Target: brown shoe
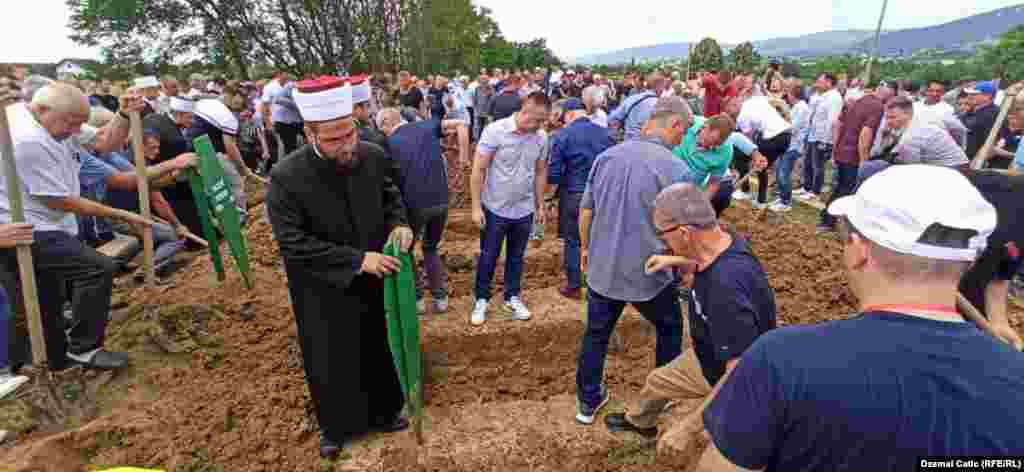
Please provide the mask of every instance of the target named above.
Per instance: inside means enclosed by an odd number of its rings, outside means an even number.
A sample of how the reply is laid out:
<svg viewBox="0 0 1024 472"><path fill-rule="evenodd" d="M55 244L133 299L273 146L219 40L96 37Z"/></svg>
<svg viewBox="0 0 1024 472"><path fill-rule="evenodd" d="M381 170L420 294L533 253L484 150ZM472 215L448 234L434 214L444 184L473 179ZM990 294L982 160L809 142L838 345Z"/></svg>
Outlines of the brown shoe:
<svg viewBox="0 0 1024 472"><path fill-rule="evenodd" d="M574 300L581 300L582 298L581 289L579 288L571 289L565 286L564 286L559 289L559 294L566 298Z"/></svg>

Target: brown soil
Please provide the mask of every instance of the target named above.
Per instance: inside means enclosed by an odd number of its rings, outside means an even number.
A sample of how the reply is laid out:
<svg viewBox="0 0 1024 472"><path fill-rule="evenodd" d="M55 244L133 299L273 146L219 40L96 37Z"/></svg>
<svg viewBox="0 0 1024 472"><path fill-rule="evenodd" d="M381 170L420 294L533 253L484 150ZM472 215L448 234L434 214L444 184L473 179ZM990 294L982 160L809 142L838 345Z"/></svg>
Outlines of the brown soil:
<svg viewBox="0 0 1024 472"><path fill-rule="evenodd" d="M348 446L338 463L323 462L316 456L317 433L305 384L280 258L261 208L256 208L248 231L255 289L248 292L229 261L227 281L217 282L207 256L196 259L167 285L149 291L128 280L120 284L116 298L126 307L114 313L109 345L132 352L137 367L106 384L98 396L101 412L94 420L69 422L67 432L53 435L42 418L26 413L17 442L0 450L0 470L75 471L125 465L161 468L170 471L325 471L329 470L442 471L534 470L539 471L672 471L672 466L656 461L653 443L627 435L611 435L603 426L585 427L574 424L575 363L585 314L583 303L559 298L561 247L552 237L528 250L524 297L536 315L530 322L513 322L494 308L487 324L477 329L467 323L479 237L466 210L453 210L442 250L452 274L452 312L423 318L426 375L426 444L418 448L409 433L365 438ZM853 310L853 300L841 272L837 241L813 235L813 226L793 221L767 222L751 219L749 209L732 209L725 218L736 232L749 235L776 291L782 323L810 323L847 317ZM613 394L613 410L638 391L653 365L654 335L646 322L630 310L618 326L626 347L610 355L605 374ZM24 410L26 399L0 403L0 413ZM464 192L453 193L453 205L465 207ZM1022 317L1018 309L1013 316L1018 327Z"/></svg>

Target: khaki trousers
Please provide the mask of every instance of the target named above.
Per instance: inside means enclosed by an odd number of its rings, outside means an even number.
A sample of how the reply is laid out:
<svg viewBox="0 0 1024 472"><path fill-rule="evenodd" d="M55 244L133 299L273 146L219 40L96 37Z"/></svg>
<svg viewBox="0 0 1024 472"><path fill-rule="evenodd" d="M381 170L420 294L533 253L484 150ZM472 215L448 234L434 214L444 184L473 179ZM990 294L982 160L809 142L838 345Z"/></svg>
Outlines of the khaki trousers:
<svg viewBox="0 0 1024 472"><path fill-rule="evenodd" d="M637 428L651 428L656 426L658 416L669 402L675 400L703 400L711 393L712 387L705 378L694 350L690 347L670 363L652 371L648 376L638 398L627 407L626 419Z"/></svg>

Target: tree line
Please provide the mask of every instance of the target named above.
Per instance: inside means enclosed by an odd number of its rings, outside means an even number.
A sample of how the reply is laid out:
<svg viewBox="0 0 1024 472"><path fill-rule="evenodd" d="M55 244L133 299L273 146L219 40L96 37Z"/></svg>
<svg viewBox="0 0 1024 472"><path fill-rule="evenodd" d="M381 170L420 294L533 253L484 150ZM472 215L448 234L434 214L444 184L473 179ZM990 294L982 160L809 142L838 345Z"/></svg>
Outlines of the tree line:
<svg viewBox="0 0 1024 472"><path fill-rule="evenodd" d="M975 54L970 56L929 58L883 58L873 66L873 75L890 80L897 79L920 83L935 80L951 83L966 80L1003 79L1006 83L1024 80L1024 25L1019 25L1005 33L992 43L981 45ZM637 64L594 67L597 72L608 75L618 76L629 70L647 72L659 69L702 71L719 70L760 73L766 69L768 58L761 56L751 42L742 43L725 53L715 38L704 38L693 47L689 59L682 58ZM864 73L868 60L866 56L850 54L803 59L778 58L782 63L784 75L810 80L822 73L859 77Z"/></svg>
<svg viewBox="0 0 1024 472"><path fill-rule="evenodd" d="M297 76L365 72L394 72L403 68L423 74L460 71L470 76L483 68L528 68L561 64L542 38L521 42L506 40L488 8L475 6L468 0L68 0L73 41L100 49L101 60L93 74L107 78L118 79L140 74L180 75L198 71L245 79L265 77L273 70L285 70Z"/></svg>

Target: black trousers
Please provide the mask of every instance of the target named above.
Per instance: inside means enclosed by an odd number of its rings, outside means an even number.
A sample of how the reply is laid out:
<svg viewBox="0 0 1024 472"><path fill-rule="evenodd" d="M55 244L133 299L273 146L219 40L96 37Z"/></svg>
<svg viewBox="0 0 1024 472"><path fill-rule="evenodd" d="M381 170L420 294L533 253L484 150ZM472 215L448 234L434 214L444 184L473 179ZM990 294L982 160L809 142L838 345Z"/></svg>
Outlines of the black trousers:
<svg viewBox="0 0 1024 472"><path fill-rule="evenodd" d="M759 152L767 159L768 165L765 169L758 172L758 191L757 202L762 203L767 203L768 179L768 170L789 148L791 137L791 133L787 131L780 134L768 140L759 139L757 143Z"/></svg>
<svg viewBox="0 0 1024 472"><path fill-rule="evenodd" d="M41 314L49 366L53 370L63 369L67 364L66 353L81 354L102 347L109 316L113 278L117 268L112 259L83 244L75 237L60 231L37 231L32 248ZM17 274L16 250L3 250L3 261L9 271ZM63 305L66 300L70 300L73 312L74 324L66 335Z"/></svg>
<svg viewBox="0 0 1024 472"><path fill-rule="evenodd" d="M284 154L285 156L289 155L298 149L298 137L303 131L303 125L279 122L273 123L274 130L281 138L284 148Z"/></svg>

